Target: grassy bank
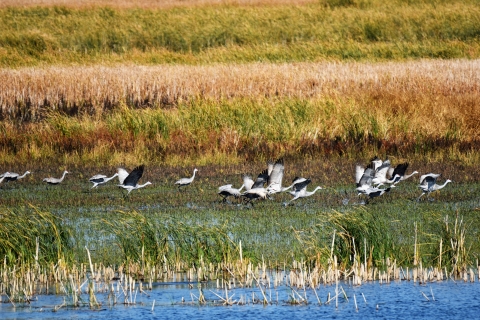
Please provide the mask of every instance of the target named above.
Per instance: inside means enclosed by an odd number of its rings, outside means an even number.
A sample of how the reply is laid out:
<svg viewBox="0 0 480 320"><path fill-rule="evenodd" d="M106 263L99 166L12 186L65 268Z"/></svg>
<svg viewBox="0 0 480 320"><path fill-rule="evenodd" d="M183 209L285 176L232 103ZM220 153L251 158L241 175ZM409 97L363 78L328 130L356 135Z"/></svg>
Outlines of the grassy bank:
<svg viewBox="0 0 480 320"><path fill-rule="evenodd" d="M480 112L478 90L479 61L424 61L416 62L373 64L364 63L272 64L200 66L117 67L67 68L57 67L0 71L2 117L0 143L1 164L10 165L16 163L101 166L139 163L175 165L181 164L236 163L284 156L292 159L321 156L335 157L342 156L352 159L367 158L376 153L427 161L457 161L467 165L478 163L479 124Z"/></svg>
<svg viewBox="0 0 480 320"><path fill-rule="evenodd" d="M0 66L7 67L32 66L58 64L111 64L132 62L142 64L196 64L254 62L262 61L277 62L337 60L378 61L429 58L477 58L480 53L479 31L480 13L477 1L427 3L423 1L405 3L376 1L365 2L345 1L331 1L306 4L249 6L235 5L210 5L161 9L153 9L106 7L8 7L0 9Z"/></svg>

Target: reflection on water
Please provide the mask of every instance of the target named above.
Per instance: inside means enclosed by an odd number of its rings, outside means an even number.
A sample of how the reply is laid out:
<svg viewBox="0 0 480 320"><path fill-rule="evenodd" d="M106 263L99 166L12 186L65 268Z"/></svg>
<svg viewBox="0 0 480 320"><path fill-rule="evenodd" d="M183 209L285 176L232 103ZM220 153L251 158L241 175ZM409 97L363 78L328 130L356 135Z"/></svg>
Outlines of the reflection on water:
<svg viewBox="0 0 480 320"><path fill-rule="evenodd" d="M68 306L68 297L57 295L45 295L39 296L29 304L16 303L15 308L3 295L0 305L0 319L97 319L105 317L109 319L148 319L152 318L171 319L235 319L250 318L277 319L352 318L407 319L417 318L428 319L477 319L480 305L479 284L448 281L419 285L412 282L401 281L388 284L368 283L361 286L352 286L347 283L340 283L338 299L335 299L335 285L317 287L315 291L311 289L300 289L293 291L289 287L267 288L264 292L269 302L267 306L259 302L262 298L261 290L257 287L250 288L218 289L215 283L202 283L201 288L207 302L204 306L198 304L199 284L186 282L158 283L154 285L153 290L144 293L136 292L134 300L135 304L125 306L119 298L114 306L109 305L108 294L97 294L97 300L102 303L101 309L91 310L88 306L88 296L82 296L85 306L78 308L65 306L56 311L55 307L60 305L65 301ZM295 305L291 303L292 294L299 301L306 297L308 302ZM230 300L235 302L230 306L222 305L227 293ZM326 305L329 296L332 300Z"/></svg>

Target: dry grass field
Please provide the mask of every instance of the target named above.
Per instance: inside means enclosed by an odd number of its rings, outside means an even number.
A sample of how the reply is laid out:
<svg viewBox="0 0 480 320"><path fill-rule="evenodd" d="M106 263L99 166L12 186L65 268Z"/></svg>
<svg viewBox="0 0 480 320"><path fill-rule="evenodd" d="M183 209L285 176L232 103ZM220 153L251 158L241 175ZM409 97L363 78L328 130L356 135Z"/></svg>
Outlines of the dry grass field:
<svg viewBox="0 0 480 320"><path fill-rule="evenodd" d="M133 152L136 158L178 160L178 156L209 154L219 152L230 157L244 157L254 151L261 157L278 153L293 156L300 150L330 154L358 152L359 148L368 152L410 153L424 156L455 159L473 163L478 160L480 106L479 102L480 60L423 60L410 62L370 63L341 63L239 64L205 66L175 66L59 67L11 69L0 69L0 101L3 131L7 133L2 138L4 159L13 152L21 158L42 157L52 152L88 154L92 153ZM19 147L28 141L28 150L50 150L36 156ZM24 138L27 127L37 138Z"/></svg>
<svg viewBox="0 0 480 320"><path fill-rule="evenodd" d="M151 9L179 7L214 5L246 5L250 6L255 5L273 5L290 4L299 5L316 2L313 0L187 0L189 1L181 0L122 0L118 1L110 0L0 0L0 7L21 7L44 6L64 6L74 8L78 8L107 6L119 8L144 8Z"/></svg>

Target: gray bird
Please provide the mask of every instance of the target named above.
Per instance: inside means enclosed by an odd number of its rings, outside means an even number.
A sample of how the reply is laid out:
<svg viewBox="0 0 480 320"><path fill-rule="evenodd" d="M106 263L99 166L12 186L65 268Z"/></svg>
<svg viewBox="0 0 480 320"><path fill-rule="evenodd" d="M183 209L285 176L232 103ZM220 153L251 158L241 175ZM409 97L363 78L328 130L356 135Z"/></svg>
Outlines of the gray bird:
<svg viewBox="0 0 480 320"><path fill-rule="evenodd" d="M108 177L106 175L100 174L95 175L88 180L93 183L92 189L98 187L98 185L104 184L118 176L118 172L113 175L114 176Z"/></svg>
<svg viewBox="0 0 480 320"><path fill-rule="evenodd" d="M25 178L27 174L28 174L32 173L30 171L26 171L23 175L19 175L18 173L14 173L8 172L4 173L3 177L6 182L19 180Z"/></svg>
<svg viewBox="0 0 480 320"><path fill-rule="evenodd" d="M290 203L300 198L311 196L317 191L322 189L322 187L318 186L312 191L307 191L307 186L311 183L311 179L307 178L296 177L293 181L292 186L293 184L292 191L289 192L293 197L289 202L285 203L285 207L286 206Z"/></svg>
<svg viewBox="0 0 480 320"><path fill-rule="evenodd" d="M65 170L61 178L52 178L54 177L44 178L43 181L44 182L48 183L46 184L56 185L61 183L64 179L67 173L70 173L66 170Z"/></svg>
<svg viewBox="0 0 480 320"><path fill-rule="evenodd" d="M119 184L118 186L122 188L128 190L127 195L132 191L146 186L151 184L153 184L149 181L143 184L138 184L139 179L142 177L144 169L144 164L133 169L128 176L124 179L123 183Z"/></svg>
<svg viewBox="0 0 480 320"><path fill-rule="evenodd" d="M223 202L226 202L228 197L232 196L236 198L239 198L241 195L241 191L244 187L244 185L242 185L239 189L233 188L233 185L231 184L227 184L229 185L224 185L219 187L218 190L219 190L218 194L223 197Z"/></svg>
<svg viewBox="0 0 480 320"><path fill-rule="evenodd" d="M436 180L442 175L440 174L429 173L429 174L422 175L420 178L420 183L419 188L424 192L417 198L417 202L423 195L427 194L427 198L430 200L429 196L431 192L439 190L443 188L450 182L453 182L449 179L447 179L443 185L440 185L436 184Z"/></svg>
<svg viewBox="0 0 480 320"><path fill-rule="evenodd" d="M198 172L198 169L195 168L193 172L193 175L189 178L182 178L176 181L175 184L176 185L178 185L178 189L180 190L180 188L186 186L190 185L193 181L195 177L196 172Z"/></svg>

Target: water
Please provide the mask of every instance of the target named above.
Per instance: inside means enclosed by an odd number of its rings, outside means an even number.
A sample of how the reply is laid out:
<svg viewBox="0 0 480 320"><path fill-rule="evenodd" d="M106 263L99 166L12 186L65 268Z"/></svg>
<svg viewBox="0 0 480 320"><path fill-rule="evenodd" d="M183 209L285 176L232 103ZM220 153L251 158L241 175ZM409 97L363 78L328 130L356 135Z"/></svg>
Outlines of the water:
<svg viewBox="0 0 480 320"><path fill-rule="evenodd" d="M335 285L321 286L316 291L323 304L319 305L314 290L306 289L307 304L294 305L289 302L292 290L286 286L266 290L266 295L271 304L252 303L252 296L259 300L262 296L259 288L236 288L228 291L231 300L238 300L242 298L245 304L235 304L231 306L224 306L219 296L226 298L225 290L217 289L215 283L201 284L203 293L207 301L206 305L199 305L196 298L199 294L198 284L189 287L189 283L158 283L146 294L137 293L134 306L122 304L123 296L117 299L117 305L109 306L107 294L97 294L97 300L103 305L97 310L91 310L87 305L78 308L64 307L54 312L55 306L61 305L65 298L61 295L42 295L30 304L17 303L15 308L9 303L0 303L0 319L98 319L102 318L115 319L247 319L255 318L270 319L342 319L346 318L367 319L470 319L477 318L480 305L480 283L455 282L451 280L421 285L405 281L393 282L389 284L367 283L360 286L352 286L347 283L340 283L348 298L344 298L341 288L337 308L335 299L325 305L329 292L331 297L335 297ZM296 291L304 297L305 293L302 288ZM86 294L83 301L88 302ZM355 308L355 297L358 308Z"/></svg>

